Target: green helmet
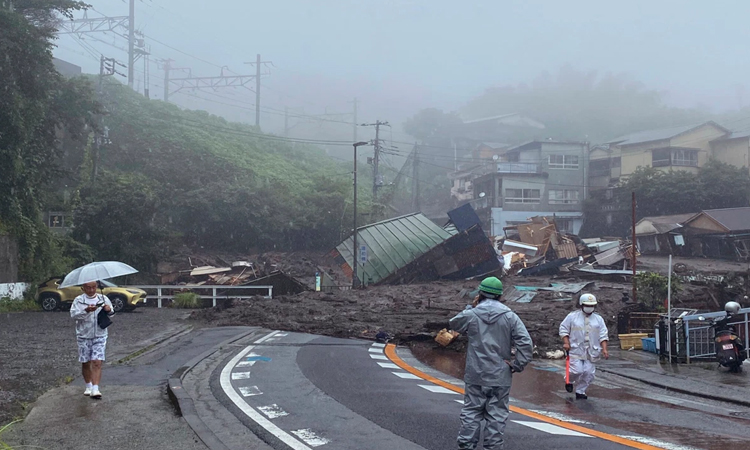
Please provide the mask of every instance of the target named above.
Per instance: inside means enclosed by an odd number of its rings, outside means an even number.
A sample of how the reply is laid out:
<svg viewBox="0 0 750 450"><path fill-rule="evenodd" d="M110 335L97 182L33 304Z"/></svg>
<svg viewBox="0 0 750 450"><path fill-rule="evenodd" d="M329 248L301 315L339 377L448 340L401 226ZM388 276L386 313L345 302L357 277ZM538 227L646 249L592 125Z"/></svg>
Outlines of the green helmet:
<svg viewBox="0 0 750 450"><path fill-rule="evenodd" d="M480 292L483 292L493 296L498 296L502 295L503 291L503 286L502 281L495 277L488 277L483 280L480 284L479 289Z"/></svg>

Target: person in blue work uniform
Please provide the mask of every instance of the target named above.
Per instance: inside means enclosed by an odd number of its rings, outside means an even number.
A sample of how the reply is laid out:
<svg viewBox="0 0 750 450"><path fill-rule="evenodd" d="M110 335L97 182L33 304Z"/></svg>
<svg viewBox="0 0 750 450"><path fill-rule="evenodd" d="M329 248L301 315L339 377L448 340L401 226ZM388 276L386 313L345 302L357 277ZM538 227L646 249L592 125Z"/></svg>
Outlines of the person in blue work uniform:
<svg viewBox="0 0 750 450"><path fill-rule="evenodd" d="M509 395L513 373L521 372L532 358L533 344L528 332L520 318L500 301L503 291L502 282L494 276L483 280L479 287L479 293L471 305L450 320L451 329L466 335L468 340L464 381L465 385L464 405L460 416L461 426L457 440L459 449L475 449L478 444L481 429L484 424L484 435L483 446L484 450L499 450L504 448L504 431L509 412ZM511 351L515 346L515 357Z"/></svg>

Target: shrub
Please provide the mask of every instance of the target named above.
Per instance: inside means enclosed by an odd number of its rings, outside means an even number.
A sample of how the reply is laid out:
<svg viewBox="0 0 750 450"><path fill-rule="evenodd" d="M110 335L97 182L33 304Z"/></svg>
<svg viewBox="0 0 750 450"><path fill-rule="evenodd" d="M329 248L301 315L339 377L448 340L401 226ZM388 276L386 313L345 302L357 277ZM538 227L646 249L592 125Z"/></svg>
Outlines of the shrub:
<svg viewBox="0 0 750 450"><path fill-rule="evenodd" d="M8 297L0 298L0 313L16 312L33 311L41 311L40 305L32 298L25 297L23 300L15 300Z"/></svg>
<svg viewBox="0 0 750 450"><path fill-rule="evenodd" d="M177 308L195 309L201 307L201 296L193 292L183 292L176 295L173 299L172 305Z"/></svg>

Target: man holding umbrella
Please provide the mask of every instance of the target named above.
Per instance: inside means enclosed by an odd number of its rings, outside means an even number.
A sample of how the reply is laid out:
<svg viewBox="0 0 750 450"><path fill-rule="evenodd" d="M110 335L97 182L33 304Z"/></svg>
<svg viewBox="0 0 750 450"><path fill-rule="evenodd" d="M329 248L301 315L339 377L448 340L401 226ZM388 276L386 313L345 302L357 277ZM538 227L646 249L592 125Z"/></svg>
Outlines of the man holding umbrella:
<svg viewBox="0 0 750 450"><path fill-rule="evenodd" d="M99 314L103 312L105 318L115 314L111 301L104 294L97 294L97 281L138 272L134 268L122 263L114 261L94 262L78 268L68 274L60 285L62 287L81 285L84 293L74 300L70 310L71 317L76 320L76 333L78 348L79 360L82 364L82 374L87 386L83 394L95 399L103 398L99 387L101 379L102 364L105 359L105 351L108 334L107 324L103 324L104 329L100 324Z"/></svg>
<svg viewBox="0 0 750 450"><path fill-rule="evenodd" d="M111 302L105 295L97 294L97 281L91 281L83 285L84 294L77 297L73 302L70 312L71 317L76 320L76 335L78 348L79 360L82 364L82 374L87 386L83 394L95 399L100 399L102 395L99 389L99 385L101 378L102 364L105 359L105 352L108 330L99 326L98 315L102 308L110 316L115 315Z"/></svg>

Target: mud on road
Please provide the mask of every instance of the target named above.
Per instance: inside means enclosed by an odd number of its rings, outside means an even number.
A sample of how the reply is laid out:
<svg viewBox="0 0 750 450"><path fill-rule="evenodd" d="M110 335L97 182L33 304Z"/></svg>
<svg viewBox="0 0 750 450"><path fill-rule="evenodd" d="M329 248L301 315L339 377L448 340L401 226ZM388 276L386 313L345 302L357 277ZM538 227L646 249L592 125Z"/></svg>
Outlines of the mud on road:
<svg viewBox="0 0 750 450"><path fill-rule="evenodd" d="M478 288L478 281L434 282L426 284L369 287L363 290L337 291L333 293L307 292L292 296L280 296L270 300L261 297L245 300L235 300L222 308L207 309L193 312L190 319L214 326L252 325L281 330L303 332L340 337L353 337L373 339L379 331L386 331L399 343L431 341L440 329L447 328L449 319L462 310L472 299L469 294ZM540 291L531 303L506 303L524 322L532 337L539 356L544 356L545 351L559 349L558 326L566 315L575 308L576 302L571 295ZM598 311L606 319L612 336L616 337L616 317L622 306L622 292L631 288L626 284L594 282L584 291L596 294L601 304ZM548 277L510 277L503 280L506 291L513 285L548 286L552 280ZM466 341L460 337L450 348L462 350ZM577 280L555 279L557 283Z"/></svg>

